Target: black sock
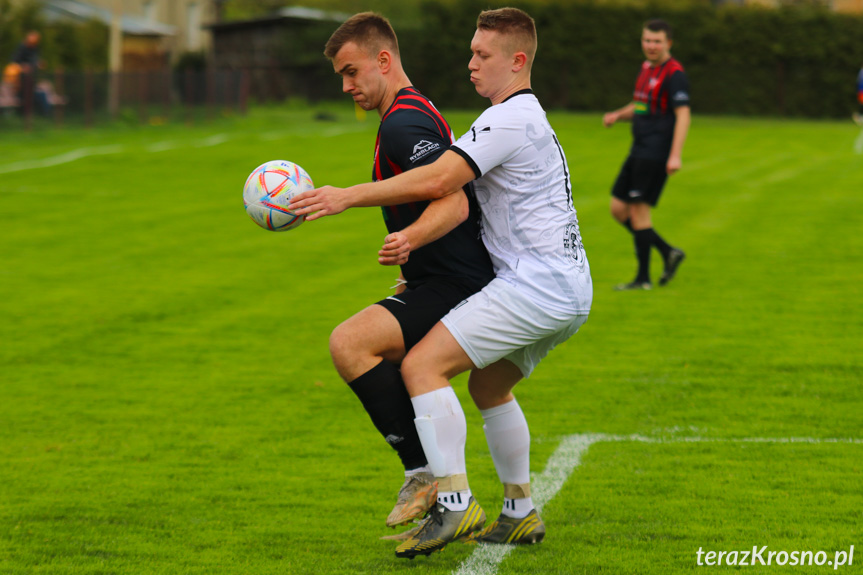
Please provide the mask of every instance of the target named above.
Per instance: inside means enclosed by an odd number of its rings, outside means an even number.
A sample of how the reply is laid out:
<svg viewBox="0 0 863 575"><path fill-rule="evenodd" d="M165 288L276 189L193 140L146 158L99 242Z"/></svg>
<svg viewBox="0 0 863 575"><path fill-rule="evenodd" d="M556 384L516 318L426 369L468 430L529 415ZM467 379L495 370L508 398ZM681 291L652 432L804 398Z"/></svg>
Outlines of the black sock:
<svg viewBox="0 0 863 575"><path fill-rule="evenodd" d="M415 416L410 397L406 389L398 368L383 359L378 365L349 383L350 387L359 398L375 426L388 443L396 450L406 470L428 465L414 422Z"/></svg>
<svg viewBox="0 0 863 575"><path fill-rule="evenodd" d="M664 260L668 258L669 254L673 248L660 236L656 232L653 228L649 228L652 233L652 245L656 247L658 251L662 254Z"/></svg>
<svg viewBox="0 0 863 575"><path fill-rule="evenodd" d="M641 230L636 230L633 232L635 244L636 255L638 262L638 272L635 281L641 283L646 282L650 282L650 252L652 244L653 231L652 228Z"/></svg>

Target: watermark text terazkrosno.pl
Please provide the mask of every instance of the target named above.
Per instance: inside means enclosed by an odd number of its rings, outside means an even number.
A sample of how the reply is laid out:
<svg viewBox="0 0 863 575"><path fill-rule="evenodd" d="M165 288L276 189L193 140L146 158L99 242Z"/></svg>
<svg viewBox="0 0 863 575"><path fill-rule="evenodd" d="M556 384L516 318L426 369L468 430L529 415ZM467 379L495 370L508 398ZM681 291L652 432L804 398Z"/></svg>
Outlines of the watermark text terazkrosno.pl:
<svg viewBox="0 0 863 575"><path fill-rule="evenodd" d="M766 545L761 547L755 546L750 550L718 551L706 551L700 547L696 553L698 566L767 566L771 565L790 566L832 566L834 570L842 566L852 566L854 556L854 544L847 550L841 550L829 553L824 551L770 551Z"/></svg>

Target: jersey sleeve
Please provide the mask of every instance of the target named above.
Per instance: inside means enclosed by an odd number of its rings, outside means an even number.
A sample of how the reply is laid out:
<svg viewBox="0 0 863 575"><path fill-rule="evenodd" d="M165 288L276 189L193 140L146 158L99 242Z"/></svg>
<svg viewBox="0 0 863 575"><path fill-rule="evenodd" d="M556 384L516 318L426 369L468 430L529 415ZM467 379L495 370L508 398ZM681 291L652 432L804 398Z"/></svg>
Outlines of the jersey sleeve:
<svg viewBox="0 0 863 575"><path fill-rule="evenodd" d="M450 138L445 139L435 121L426 114L419 111L400 111L391 115L381 126L381 148L389 161L396 164L403 172L434 161L450 146Z"/></svg>
<svg viewBox="0 0 863 575"><path fill-rule="evenodd" d="M671 75L667 81L667 86L670 106L674 108L690 105L689 83L685 73L681 69Z"/></svg>
<svg viewBox="0 0 863 575"><path fill-rule="evenodd" d="M487 110L475 121L470 130L457 140L450 149L464 158L473 170L476 178L480 178L484 174L513 156L523 144L524 138L524 126L510 121L498 114L491 114L491 110Z"/></svg>

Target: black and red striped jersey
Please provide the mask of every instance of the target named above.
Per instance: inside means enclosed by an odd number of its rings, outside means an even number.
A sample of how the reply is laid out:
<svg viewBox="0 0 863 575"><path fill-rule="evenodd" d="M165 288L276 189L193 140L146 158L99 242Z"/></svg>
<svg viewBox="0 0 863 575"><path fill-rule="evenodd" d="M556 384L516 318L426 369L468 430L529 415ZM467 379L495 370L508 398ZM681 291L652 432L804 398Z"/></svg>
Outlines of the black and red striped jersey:
<svg viewBox="0 0 863 575"><path fill-rule="evenodd" d="M635 157L661 159L666 159L670 151L676 118L674 111L678 106L690 106L689 85L683 66L673 57L656 67L645 61L642 65L640 73L636 81L634 96L635 111L632 128L634 138L631 155Z"/></svg>
<svg viewBox="0 0 863 575"><path fill-rule="evenodd" d="M450 126L433 104L414 87L407 87L399 91L393 103L382 117L375 147L373 177L375 181L386 179L418 166L431 163L450 147L454 139ZM465 187L471 210L466 221L441 238L411 253L408 262L400 267L410 289L432 277L448 277L468 282L469 287L479 290L494 277L491 261L480 237L480 214L472 189L471 185ZM423 201L384 207L382 209L387 228L390 233L401 230L417 220L429 202Z"/></svg>

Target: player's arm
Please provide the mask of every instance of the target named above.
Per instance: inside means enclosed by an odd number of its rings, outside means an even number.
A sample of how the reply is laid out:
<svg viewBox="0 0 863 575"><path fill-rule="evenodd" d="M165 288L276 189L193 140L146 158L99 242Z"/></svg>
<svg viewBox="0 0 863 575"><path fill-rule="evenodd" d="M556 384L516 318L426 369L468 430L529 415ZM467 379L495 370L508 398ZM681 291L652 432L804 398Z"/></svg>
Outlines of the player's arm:
<svg viewBox="0 0 863 575"><path fill-rule="evenodd" d="M381 265L401 265L407 262L410 252L420 248L442 237L466 220L469 214L469 203L466 195L463 190L431 202L416 221L402 230L388 235L385 239L385 243L380 251L378 260Z"/></svg>
<svg viewBox="0 0 863 575"><path fill-rule="evenodd" d="M297 195L291 200L290 209L299 215L306 215L306 220L310 221L325 216L337 214L352 207L386 206L418 201L440 199L461 190L463 186L476 178L473 169L463 157L451 150L447 150L433 163L410 170L391 178L375 182L364 183L346 188L338 188L327 186Z"/></svg>
<svg viewBox="0 0 863 575"><path fill-rule="evenodd" d="M606 113L603 117L603 123L605 127L610 127L616 123L622 121L631 121L634 115L635 109L635 102L631 102L623 107L611 112Z"/></svg>
<svg viewBox="0 0 863 575"><path fill-rule="evenodd" d="M690 106L678 106L674 110L676 118L671 149L668 159L666 169L668 174L672 174L680 170L682 166L682 153L684 144L687 136L691 121Z"/></svg>

